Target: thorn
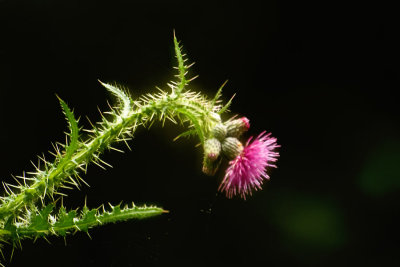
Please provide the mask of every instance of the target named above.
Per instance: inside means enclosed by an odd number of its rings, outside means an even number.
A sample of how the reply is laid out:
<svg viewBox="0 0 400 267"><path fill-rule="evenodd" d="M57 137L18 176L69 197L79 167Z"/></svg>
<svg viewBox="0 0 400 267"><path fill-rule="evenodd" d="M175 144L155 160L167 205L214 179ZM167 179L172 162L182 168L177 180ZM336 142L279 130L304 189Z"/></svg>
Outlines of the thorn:
<svg viewBox="0 0 400 267"><path fill-rule="evenodd" d="M67 195L63 193L55 191L55 192L53 193L58 195L67 197ZM62 185L61 187L63 187ZM71 187L70 189L72 189Z"/></svg>
<svg viewBox="0 0 400 267"><path fill-rule="evenodd" d="M45 187L43 195L43 198L46 196L47 186L46 184ZM47 181L46 181L48 185L48 176L46 176ZM43 200L42 203L43 205Z"/></svg>
<svg viewBox="0 0 400 267"><path fill-rule="evenodd" d="M0 253L2 256L3 260L6 260L2 251L0 247ZM4 265L0 263L0 266L5 267Z"/></svg>
<svg viewBox="0 0 400 267"><path fill-rule="evenodd" d="M49 243L47 244L51 244L51 243L44 235L43 238Z"/></svg>
<svg viewBox="0 0 400 267"><path fill-rule="evenodd" d="M92 161L92 162L104 170L106 170L106 168L98 163L97 161Z"/></svg>
<svg viewBox="0 0 400 267"><path fill-rule="evenodd" d="M111 149L118 152L122 153L126 153L124 152L126 151L120 150L111 146L109 146L109 149Z"/></svg>
<svg viewBox="0 0 400 267"><path fill-rule="evenodd" d="M186 81L190 82L199 77L199 75L197 75L193 77Z"/></svg>
<svg viewBox="0 0 400 267"><path fill-rule="evenodd" d="M82 178L77 174L75 174L75 178L76 177L81 181L87 186L90 187L90 185Z"/></svg>
<svg viewBox="0 0 400 267"><path fill-rule="evenodd" d="M166 118L170 120L172 123L177 124L178 124L175 119L171 118L173 117L166 116Z"/></svg>
<svg viewBox="0 0 400 267"><path fill-rule="evenodd" d="M57 158L57 154L53 153L52 151L48 151L50 154L56 158Z"/></svg>
<svg viewBox="0 0 400 267"><path fill-rule="evenodd" d="M156 120L152 120L149 126L148 127L149 130L151 128L155 121Z"/></svg>
<svg viewBox="0 0 400 267"><path fill-rule="evenodd" d="M7 190L9 190L6 185L5 182L2 182L3 186L5 190L8 195L11 195L9 191Z"/></svg>
<svg viewBox="0 0 400 267"><path fill-rule="evenodd" d="M77 166L75 167L77 167L86 173L86 169L81 166L81 164L79 164L73 159L70 160Z"/></svg>
<svg viewBox="0 0 400 267"><path fill-rule="evenodd" d="M92 240L92 238L89 233L88 230L86 233L91 240Z"/></svg>
<svg viewBox="0 0 400 267"><path fill-rule="evenodd" d="M31 161L30 160L31 163L37 171L40 171L36 165Z"/></svg>
<svg viewBox="0 0 400 267"><path fill-rule="evenodd" d="M11 176L19 185L20 186L22 187L22 185L14 175L11 175Z"/></svg>
<svg viewBox="0 0 400 267"><path fill-rule="evenodd" d="M188 69L194 65L195 63L196 62L192 62L192 63L186 66L184 66Z"/></svg>
<svg viewBox="0 0 400 267"><path fill-rule="evenodd" d="M100 158L98 157L96 158L102 163L111 168L112 168L114 167Z"/></svg>
<svg viewBox="0 0 400 267"><path fill-rule="evenodd" d="M10 257L10 261L11 263L14 253L14 251L15 249L13 245L12 251Z"/></svg>
<svg viewBox="0 0 400 267"><path fill-rule="evenodd" d="M126 140L127 139L122 139L130 151L132 151L132 150Z"/></svg>
<svg viewBox="0 0 400 267"><path fill-rule="evenodd" d="M106 102L107 104L110 109L110 110L114 110L114 109L110 104L108 100Z"/></svg>
<svg viewBox="0 0 400 267"><path fill-rule="evenodd" d="M20 186L17 186L12 184L6 183L8 187L12 187L17 189L21 189ZM17 179L16 181L18 182Z"/></svg>
<svg viewBox="0 0 400 267"><path fill-rule="evenodd" d="M71 183L77 187L79 190L79 185L71 176L67 177L70 179Z"/></svg>
<svg viewBox="0 0 400 267"><path fill-rule="evenodd" d="M86 116L86 118L91 126L92 126L93 129L97 129L96 128L90 120L88 116Z"/></svg>

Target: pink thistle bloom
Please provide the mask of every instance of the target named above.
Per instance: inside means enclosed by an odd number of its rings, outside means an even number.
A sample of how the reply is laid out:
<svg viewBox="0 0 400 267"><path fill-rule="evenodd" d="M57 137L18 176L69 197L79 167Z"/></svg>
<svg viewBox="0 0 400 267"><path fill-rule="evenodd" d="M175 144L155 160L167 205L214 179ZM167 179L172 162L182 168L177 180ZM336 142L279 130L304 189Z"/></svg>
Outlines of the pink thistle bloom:
<svg viewBox="0 0 400 267"><path fill-rule="evenodd" d="M275 163L279 156L278 152L272 151L276 148L281 146L276 144L277 139L273 137L270 137L270 133L265 135L265 131L252 141L253 137L250 137L247 142L241 153L229 162L229 167L227 168L225 176L219 187L219 191L225 191L228 198L231 198L235 195L240 195L244 200L248 194L252 195L252 191L260 189L264 179L269 181L269 177L266 172L266 167L276 167Z"/></svg>

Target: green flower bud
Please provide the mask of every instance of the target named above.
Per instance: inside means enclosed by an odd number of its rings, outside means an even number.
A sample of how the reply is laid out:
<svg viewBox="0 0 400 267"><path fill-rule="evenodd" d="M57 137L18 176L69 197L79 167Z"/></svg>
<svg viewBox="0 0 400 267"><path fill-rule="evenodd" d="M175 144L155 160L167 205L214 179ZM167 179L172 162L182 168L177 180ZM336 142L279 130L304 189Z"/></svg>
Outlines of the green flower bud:
<svg viewBox="0 0 400 267"><path fill-rule="evenodd" d="M204 151L203 166L202 171L206 174L211 176L215 174L220 164L221 160L220 154L221 150L221 143L215 138L210 138L205 141L204 146Z"/></svg>
<svg viewBox="0 0 400 267"><path fill-rule="evenodd" d="M214 161L219 157L221 150L221 143L215 138L210 138L212 139L207 139L204 144L204 157L209 159L210 161Z"/></svg>
<svg viewBox="0 0 400 267"><path fill-rule="evenodd" d="M245 117L243 117L241 118L226 122L225 124L227 128L227 136L234 137L239 137L250 128L250 124L248 119Z"/></svg>
<svg viewBox="0 0 400 267"><path fill-rule="evenodd" d="M243 150L243 145L237 138L233 137L227 137L222 143L222 151L225 156L230 160L231 160L237 157Z"/></svg>
<svg viewBox="0 0 400 267"><path fill-rule="evenodd" d="M213 136L214 137L221 141L226 137L227 132L227 128L226 126L222 124L218 124L213 128L211 132Z"/></svg>

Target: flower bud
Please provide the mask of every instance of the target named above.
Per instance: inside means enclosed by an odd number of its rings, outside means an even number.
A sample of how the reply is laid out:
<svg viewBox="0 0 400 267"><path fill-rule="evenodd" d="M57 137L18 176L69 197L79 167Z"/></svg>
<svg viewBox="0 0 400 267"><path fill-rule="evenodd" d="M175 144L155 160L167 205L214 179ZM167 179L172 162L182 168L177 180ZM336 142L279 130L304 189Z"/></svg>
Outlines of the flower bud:
<svg viewBox="0 0 400 267"><path fill-rule="evenodd" d="M202 170L206 175L213 176L216 172L218 169L221 162L221 158L220 158L216 160L211 161L208 157L204 157L203 161L203 165Z"/></svg>
<svg viewBox="0 0 400 267"><path fill-rule="evenodd" d="M222 143L222 151L226 157L230 160L234 159L235 158L239 155L240 155L243 150L243 146L242 144L237 138L233 137L227 137Z"/></svg>
<svg viewBox="0 0 400 267"><path fill-rule="evenodd" d="M214 137L221 141L225 138L227 133L227 129L225 125L221 124L218 124L213 128L211 132L213 136Z"/></svg>
<svg viewBox="0 0 400 267"><path fill-rule="evenodd" d="M241 118L226 122L225 124L227 128L227 136L235 137L239 137L250 128L250 124L248 119L245 117L243 117Z"/></svg>
<svg viewBox="0 0 400 267"><path fill-rule="evenodd" d="M210 138L212 139L207 139L204 144L204 157L210 160L210 161L214 161L219 157L221 150L221 143L215 138Z"/></svg>

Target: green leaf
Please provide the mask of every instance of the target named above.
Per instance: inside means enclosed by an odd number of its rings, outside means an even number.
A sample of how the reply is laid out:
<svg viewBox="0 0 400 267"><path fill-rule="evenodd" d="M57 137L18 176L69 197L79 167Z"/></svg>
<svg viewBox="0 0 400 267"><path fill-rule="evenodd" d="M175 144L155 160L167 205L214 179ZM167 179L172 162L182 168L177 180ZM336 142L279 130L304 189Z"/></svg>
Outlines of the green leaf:
<svg viewBox="0 0 400 267"><path fill-rule="evenodd" d="M70 227L70 226L74 224L74 220L76 216L76 211L74 210L67 212L66 211L64 207L61 207L59 213L58 219L57 220L54 224L53 227L57 229L58 229L56 233L62 236L66 236L67 232L67 231Z"/></svg>
<svg viewBox="0 0 400 267"><path fill-rule="evenodd" d="M131 207L126 206L122 210L119 205L118 205L114 207L113 206L111 212L104 212L95 217L102 223L107 223L130 220L131 219L142 219L168 212L160 208L152 206L148 207L147 206L139 207L134 205Z"/></svg>
<svg viewBox="0 0 400 267"><path fill-rule="evenodd" d="M193 125L197 133L202 144L204 143L204 134L202 129L200 125L200 123L197 117L187 110L180 108L176 109L181 113L187 116Z"/></svg>
<svg viewBox="0 0 400 267"><path fill-rule="evenodd" d="M76 222L76 224L79 230L86 232L87 232L90 227L93 226L97 225L99 223L96 218L97 210L98 209L94 209L90 210L85 206L83 210L82 211L81 217Z"/></svg>
<svg viewBox="0 0 400 267"><path fill-rule="evenodd" d="M176 75L178 78L178 83L172 82L173 86L171 87L176 90L176 94L179 96L187 84L198 76L196 76L188 80L186 79L186 75L188 71L188 70L194 63L188 65L184 65L187 59L183 58L186 56L182 53L182 47L180 46L180 42L178 41L174 31L174 44L175 54L178 62L178 66L175 68L178 69L178 75Z"/></svg>
<svg viewBox="0 0 400 267"><path fill-rule="evenodd" d="M172 140L175 141L180 138L183 137L187 137L194 136L196 134L196 130L194 129L192 129L188 130L180 134Z"/></svg>
<svg viewBox="0 0 400 267"><path fill-rule="evenodd" d="M46 206L46 207L39 211L39 213L34 212L31 216L29 225L27 227L31 232L35 233L36 236L42 236L47 233L50 227L49 216L52 211L54 207L53 203ZM17 231L18 233L18 228Z"/></svg>
<svg viewBox="0 0 400 267"><path fill-rule="evenodd" d="M177 92L175 92L179 95L182 91L186 85L186 80L185 75L187 71L185 66L184 61L182 54L181 48L174 32L174 44L175 52L178 63L178 75L179 81L177 87Z"/></svg>
<svg viewBox="0 0 400 267"><path fill-rule="evenodd" d="M235 93L231 98L227 103L227 104L224 105L218 112L218 114L221 114L227 111L231 104L234 97L235 97Z"/></svg>
<svg viewBox="0 0 400 267"><path fill-rule="evenodd" d="M211 107L215 107L214 106L219 99L222 95L222 91L223 87L227 84L228 80L226 80L220 87L214 97L212 101L211 102Z"/></svg>
<svg viewBox="0 0 400 267"><path fill-rule="evenodd" d="M152 206L148 207L147 206L139 207L132 205L132 207L125 206L123 209L120 205L112 206L110 211L105 211L101 212L97 209L89 209L85 206L79 214L74 210L67 212L64 207L61 207L56 217L50 214L54 208L54 204L50 204L38 212L32 212L28 224L14 225L11 223L7 223L5 229L0 233L2 239L6 240L7 237L15 242L19 242L23 238L31 238L44 237L47 235L53 234L63 236L75 231L81 231L86 232L92 227L108 223L113 223L135 219L142 219L162 214L168 212L160 208Z"/></svg>
<svg viewBox="0 0 400 267"><path fill-rule="evenodd" d="M121 111L121 115L126 118L132 109L132 101L130 97L121 89L115 86L105 83L104 83L99 80L100 84L103 86L110 92L118 98L123 105L122 104Z"/></svg>
<svg viewBox="0 0 400 267"><path fill-rule="evenodd" d="M63 161L68 161L72 156L78 148L79 129L77 120L75 118L73 113L68 106L61 98L57 96L59 100L64 113L68 122L69 122L70 134L70 141L68 145L67 147L66 145L66 154L64 158L63 157Z"/></svg>

